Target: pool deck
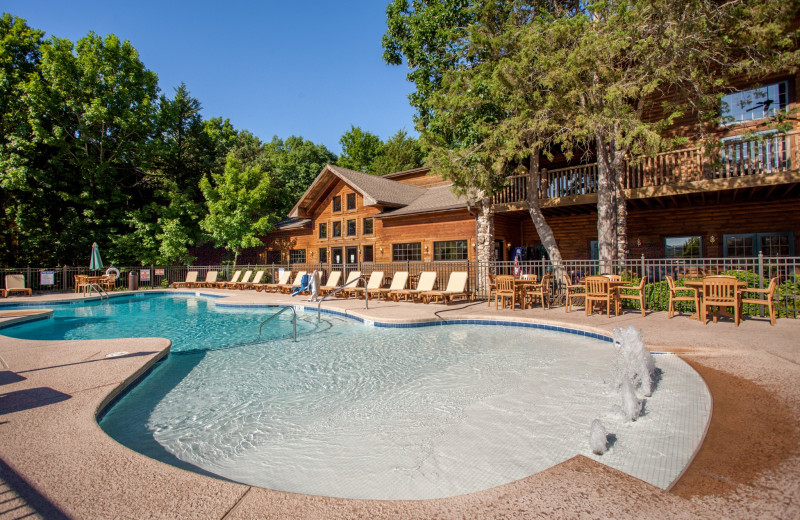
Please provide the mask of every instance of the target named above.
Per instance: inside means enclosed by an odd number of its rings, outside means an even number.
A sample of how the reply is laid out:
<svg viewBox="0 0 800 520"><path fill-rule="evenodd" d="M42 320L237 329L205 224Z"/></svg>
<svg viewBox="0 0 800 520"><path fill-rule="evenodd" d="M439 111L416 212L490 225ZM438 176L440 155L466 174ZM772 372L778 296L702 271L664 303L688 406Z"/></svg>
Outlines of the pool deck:
<svg viewBox="0 0 800 520"><path fill-rule="evenodd" d="M546 310L496 310L485 302L460 303L449 306L370 301L368 311L363 300L329 300L322 306L365 319L396 322L449 319L516 320L575 327L605 333L630 324L642 330L645 343L651 350L676 352L705 378L714 399L714 413L705 443L686 473L669 492L580 456L532 476L481 492L445 499L417 501L352 500L296 494L243 485L188 472L138 454L112 440L97 426L96 414L113 395L168 352L169 341L158 338L82 341L31 341L0 337L0 518L201 518L215 519L296 518L800 518L800 360L800 319L780 319L774 328L767 319L747 319L737 328L730 322L704 325L683 315L668 320L665 312L650 312L645 318L632 310L619 317L585 316L582 308L566 314L562 306ZM303 298L246 291L202 290L227 296L217 304L287 304L317 307ZM35 310L4 310L0 306L0 321L27 319ZM8 303L65 299L73 294L0 299Z"/></svg>

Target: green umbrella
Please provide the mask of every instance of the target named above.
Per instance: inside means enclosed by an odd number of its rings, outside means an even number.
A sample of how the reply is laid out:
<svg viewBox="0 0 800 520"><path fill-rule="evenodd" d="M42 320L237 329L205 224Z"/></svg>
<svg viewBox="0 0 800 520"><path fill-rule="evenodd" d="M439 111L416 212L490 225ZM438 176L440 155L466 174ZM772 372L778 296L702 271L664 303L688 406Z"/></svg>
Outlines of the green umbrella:
<svg viewBox="0 0 800 520"><path fill-rule="evenodd" d="M90 265L90 270L103 270L103 265L102 260L100 256L99 248L96 242L91 245L92 247Z"/></svg>

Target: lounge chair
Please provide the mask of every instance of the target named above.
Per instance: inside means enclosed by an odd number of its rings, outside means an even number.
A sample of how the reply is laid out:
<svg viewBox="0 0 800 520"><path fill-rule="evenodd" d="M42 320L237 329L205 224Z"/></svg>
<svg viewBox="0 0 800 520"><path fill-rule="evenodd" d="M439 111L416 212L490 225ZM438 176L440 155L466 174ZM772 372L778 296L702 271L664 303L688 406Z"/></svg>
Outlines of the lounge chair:
<svg viewBox="0 0 800 520"><path fill-rule="evenodd" d="M354 287L345 289L341 292L346 293L347 297L354 296L360 298L364 296L365 290L370 293L377 290L383 284L384 272L382 271L373 271L367 281L366 287Z"/></svg>
<svg viewBox="0 0 800 520"><path fill-rule="evenodd" d="M222 282L221 284L217 284L217 287L228 289L234 289L238 286L243 283L248 283L253 274L252 270L245 271L240 280L236 280L235 278L228 282Z"/></svg>
<svg viewBox="0 0 800 520"><path fill-rule="evenodd" d="M280 284L278 288L281 293L285 294L289 294L293 291L295 287L301 287L302 277L309 273L305 271L299 271L296 276L293 283L289 284Z"/></svg>
<svg viewBox="0 0 800 520"><path fill-rule="evenodd" d="M374 296L379 299L382 297L387 300L391 299L390 293L394 291L405 290L408 281L409 273L406 271L401 271L394 274L390 287L386 288L379 288L374 291L370 290L370 298Z"/></svg>
<svg viewBox="0 0 800 520"><path fill-rule="evenodd" d="M237 283L239 280L241 276L242 272L242 270L238 270L236 271L235 271L230 281L220 281L216 282L213 286L215 288L224 288L226 284L231 283Z"/></svg>
<svg viewBox="0 0 800 520"><path fill-rule="evenodd" d="M32 296L32 289L25 287L25 279L23 274L10 274L5 276L5 289L0 290L2 297L7 297L9 294L17 292L28 296Z"/></svg>
<svg viewBox="0 0 800 520"><path fill-rule="evenodd" d="M328 294L338 288L339 283L341 279L342 271L332 271L329 275L325 285L321 285L319 288L319 292L320 296Z"/></svg>
<svg viewBox="0 0 800 520"><path fill-rule="evenodd" d="M188 271L186 277L185 281L181 282L173 282L172 287L174 288L187 287L191 287L191 284L196 283L198 275L198 271Z"/></svg>
<svg viewBox="0 0 800 520"><path fill-rule="evenodd" d="M265 273L264 269L256 272L256 273L252 281L248 282L244 281L239 283L231 288L242 290L253 289L256 285L260 285Z"/></svg>
<svg viewBox="0 0 800 520"><path fill-rule="evenodd" d="M447 306L456 298L464 298L470 302L472 298L472 293L465 290L468 279L468 272L456 272L451 272L446 289L445 290L427 291L420 294L421 299L425 304L435 301L442 300Z"/></svg>
<svg viewBox="0 0 800 520"><path fill-rule="evenodd" d="M393 300L397 302L401 299L408 301L408 300L415 301L418 296L422 293L433 290L436 280L436 272L422 272L419 279L416 289L407 289L396 291L390 293Z"/></svg>
<svg viewBox="0 0 800 520"><path fill-rule="evenodd" d="M348 276L345 282L341 287L354 287L358 282L352 283L356 280L362 276L361 271L351 271ZM343 297L343 291L337 292L337 296Z"/></svg>
<svg viewBox="0 0 800 520"><path fill-rule="evenodd" d="M210 287L214 287L217 283L218 271L209 271L206 273L206 277L204 281L191 283L187 286L194 288Z"/></svg>
<svg viewBox="0 0 800 520"><path fill-rule="evenodd" d="M291 276L291 270L285 270L279 273L278 281L274 283L265 283L259 284L254 286L257 292L263 291L268 292L279 292L280 286L284 285L288 283Z"/></svg>

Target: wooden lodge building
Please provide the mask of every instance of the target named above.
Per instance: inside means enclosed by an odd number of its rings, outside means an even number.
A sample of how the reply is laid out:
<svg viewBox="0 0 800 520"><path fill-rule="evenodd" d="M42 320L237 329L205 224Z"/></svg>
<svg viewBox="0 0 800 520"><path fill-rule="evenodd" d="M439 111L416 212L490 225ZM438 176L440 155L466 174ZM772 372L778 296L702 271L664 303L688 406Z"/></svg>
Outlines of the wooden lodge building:
<svg viewBox="0 0 800 520"><path fill-rule="evenodd" d="M623 186L628 208L627 231L630 258L718 258L768 256L795 256L800 250L800 132L796 123L792 131L759 130L777 109L797 108L800 76L778 77L757 87L725 97L730 122L714 129L722 145L713 156L705 155L701 144L628 163ZM430 174L426 167L377 177L328 164L322 170L277 230L265 238L265 247L242 259L244 263L341 264L423 261L476 260L477 220L464 198L454 194L448 181ZM540 204L566 261L597 258L596 203L597 163L543 163L542 181L539 187ZM511 260L512 248L523 247L527 259L539 259L544 252L526 207L527 176L509 177L507 187L493 198L495 261Z"/></svg>

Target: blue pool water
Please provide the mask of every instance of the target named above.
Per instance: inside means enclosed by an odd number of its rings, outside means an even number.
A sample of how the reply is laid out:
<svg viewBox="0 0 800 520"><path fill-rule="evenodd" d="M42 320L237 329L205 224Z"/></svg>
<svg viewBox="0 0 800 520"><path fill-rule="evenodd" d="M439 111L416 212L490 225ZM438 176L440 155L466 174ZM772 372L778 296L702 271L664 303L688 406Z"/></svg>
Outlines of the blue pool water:
<svg viewBox="0 0 800 520"><path fill-rule="evenodd" d="M281 490L347 498L418 499L444 497L477 491L523 478L579 454L592 457L588 441L589 424L599 416L618 440L601 461L624 470L631 460L643 468L640 477L665 488L683 469L663 456L673 444L687 445L689 459L704 424L675 432L675 407L697 405L669 385L696 384L691 372L659 360L663 376L658 390L648 402L648 414L635 423L624 424L618 419L613 371L615 355L613 343L581 336L519 327L452 325L409 329L374 327L336 315L298 311L298 342L291 341L290 313L285 313L258 335L258 326L276 308L227 308L210 298L164 294L112 299L108 301L55 307L55 318L3 329L0 334L27 339L73 339L160 336L173 340L170 356L104 414L99 425L111 436L128 447L169 464L239 482Z"/></svg>

